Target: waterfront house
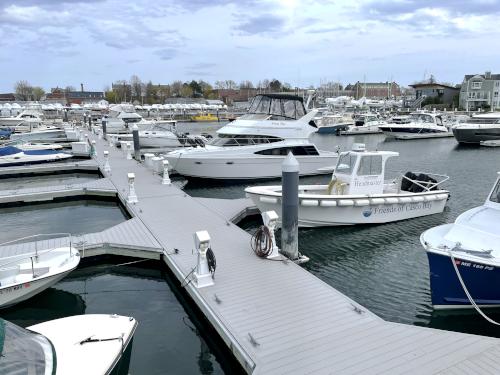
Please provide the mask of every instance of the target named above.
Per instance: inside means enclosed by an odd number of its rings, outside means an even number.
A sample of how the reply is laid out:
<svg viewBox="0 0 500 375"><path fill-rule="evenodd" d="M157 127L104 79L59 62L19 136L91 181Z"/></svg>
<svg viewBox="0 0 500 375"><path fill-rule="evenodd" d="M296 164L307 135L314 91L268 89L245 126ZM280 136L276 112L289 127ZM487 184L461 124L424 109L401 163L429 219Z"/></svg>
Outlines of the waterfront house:
<svg viewBox="0 0 500 375"><path fill-rule="evenodd" d="M500 109L500 98L499 94L500 90L500 74L493 74L488 71L483 74L465 75L461 88L460 95L460 107L465 110L490 109Z"/></svg>

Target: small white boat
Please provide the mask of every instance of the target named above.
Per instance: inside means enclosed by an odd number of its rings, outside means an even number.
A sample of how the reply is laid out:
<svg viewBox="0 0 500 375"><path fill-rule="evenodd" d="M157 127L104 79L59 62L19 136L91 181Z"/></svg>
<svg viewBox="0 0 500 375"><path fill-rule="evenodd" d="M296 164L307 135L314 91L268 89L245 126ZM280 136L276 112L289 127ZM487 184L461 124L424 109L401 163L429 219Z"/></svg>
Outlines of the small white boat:
<svg viewBox="0 0 500 375"><path fill-rule="evenodd" d="M378 126L383 126L387 125L387 122L379 117L377 114L370 113L366 114L356 115L354 118L354 124L349 126L346 130L340 131L340 135L349 135L368 134L372 134L383 133Z"/></svg>
<svg viewBox="0 0 500 375"><path fill-rule="evenodd" d="M120 360L130 345L138 323L134 318L116 315L91 314L87 315L78 315L50 321L30 326L25 329L0 318L0 358L1 373L7 375L27 374L40 375L56 374L87 375L107 375L119 367Z"/></svg>
<svg viewBox="0 0 500 375"><path fill-rule="evenodd" d="M28 130L33 127L42 124L43 120L43 115L40 111L28 109L20 113L16 116L10 117L4 117L0 118L0 127L16 128L20 130Z"/></svg>
<svg viewBox="0 0 500 375"><path fill-rule="evenodd" d="M51 162L64 160L72 157L72 155L67 153L56 150L45 149L41 150L28 150L24 151L19 148L12 146L7 146L3 147L0 147L0 167L13 166L29 164L35 164Z"/></svg>
<svg viewBox="0 0 500 375"><path fill-rule="evenodd" d="M50 125L36 125L31 128L31 130L27 129L22 131L19 128L15 128L15 131L10 137L11 140L20 140L24 141L41 140L49 140L57 138L60 138L64 136L64 130L56 126Z"/></svg>
<svg viewBox="0 0 500 375"><path fill-rule="evenodd" d="M396 152L382 151L365 151L364 144L354 144L352 151L341 153L330 183L326 185L299 185L299 210L298 214L299 226L306 227L385 223L434 214L442 212L450 193L438 186L448 179L447 176L421 172L413 173L409 172L392 181L384 181L386 160L400 154ZM251 198L261 212L275 210L281 218L282 186L256 186L245 188L246 195Z"/></svg>
<svg viewBox="0 0 500 375"><path fill-rule="evenodd" d="M39 293L55 284L78 266L80 259L79 252L70 246L52 249L0 259L0 308L8 307L23 301Z"/></svg>
<svg viewBox="0 0 500 375"><path fill-rule="evenodd" d="M429 268L432 303L435 309L459 309L476 307L500 307L500 291L498 287L500 283L500 172L491 191L483 205L471 209L458 216L454 223L441 225L427 230L421 235L420 240L427 253Z"/></svg>

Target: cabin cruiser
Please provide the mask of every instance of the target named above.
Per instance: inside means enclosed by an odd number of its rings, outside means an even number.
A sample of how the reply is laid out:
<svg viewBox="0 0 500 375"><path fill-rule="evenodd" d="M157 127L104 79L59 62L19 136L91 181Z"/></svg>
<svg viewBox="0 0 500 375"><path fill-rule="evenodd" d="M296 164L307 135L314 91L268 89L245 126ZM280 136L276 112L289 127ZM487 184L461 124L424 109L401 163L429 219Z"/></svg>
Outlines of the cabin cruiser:
<svg viewBox="0 0 500 375"><path fill-rule="evenodd" d="M366 114L359 114L354 116L354 124L349 126L346 130L340 132L341 135L371 134L381 133L382 132L379 127L387 125L387 122L379 117L379 115L372 113Z"/></svg>
<svg viewBox="0 0 500 375"><path fill-rule="evenodd" d="M408 138L419 138L419 136L426 137L433 135L451 136L452 134L449 128L444 125L442 120L442 116L439 114L427 112L415 112L410 115L408 122L396 123L390 123L378 127L388 137L401 138L405 139Z"/></svg>
<svg viewBox="0 0 500 375"><path fill-rule="evenodd" d="M500 112L494 112L490 113L476 115L459 124L452 126L452 132L457 141L462 144L480 144L481 142L488 141L500 140Z"/></svg>
<svg viewBox="0 0 500 375"><path fill-rule="evenodd" d="M110 106L106 121L106 133L131 133L133 125L137 125L140 130L146 130L156 125L170 126L173 130L177 121L173 120L150 121L146 120L136 112L134 106L130 104L124 103Z"/></svg>
<svg viewBox="0 0 500 375"><path fill-rule="evenodd" d="M434 214L442 212L449 196L449 192L440 188L441 184L449 178L447 176L420 172L408 172L397 179L390 181L384 181L387 160L400 154L396 152L384 151L366 151L364 144L353 144L353 150L341 153L330 183L326 185L299 185L299 201L298 224L302 227L330 226L385 223ZM245 189L246 194L262 212L273 210L281 217L282 186L254 186Z"/></svg>
<svg viewBox="0 0 500 375"><path fill-rule="evenodd" d="M39 111L30 109L23 111L16 116L12 117L0 117L0 128L9 128L14 129L17 131L29 131L35 126L41 125L43 121L43 113Z"/></svg>
<svg viewBox="0 0 500 375"><path fill-rule="evenodd" d="M0 147L0 167L45 163L64 160L72 157L71 154L56 150L27 150L23 151L22 149L12 146Z"/></svg>
<svg viewBox="0 0 500 375"><path fill-rule="evenodd" d="M431 293L432 303L435 309L459 309L475 307L500 307L500 301L500 248L500 171L495 183L483 205L469 210L458 216L454 223L437 226L422 233L420 240L427 253L429 265Z"/></svg>
<svg viewBox="0 0 500 375"><path fill-rule="evenodd" d="M80 260L80 253L70 246L66 247L55 248L42 251L35 251L0 259L0 308L5 308L23 301L39 293L55 284L76 268Z"/></svg>
<svg viewBox="0 0 500 375"><path fill-rule="evenodd" d="M154 124L149 130L139 130L139 143L141 148L168 148L191 147L204 147L207 142L208 144L208 138L202 135L179 134L170 126L158 125ZM133 141L133 136L130 132L126 134L118 134L114 135L117 141Z"/></svg>
<svg viewBox="0 0 500 375"><path fill-rule="evenodd" d="M131 342L137 326L137 321L131 317L101 314L78 315L49 321L30 326L25 329L0 318L0 358L1 374L6 375L28 374L33 375L65 374L80 375L107 375L119 370L121 366L126 369L129 365L120 361L128 353L127 348L131 348Z"/></svg>
<svg viewBox="0 0 500 375"><path fill-rule="evenodd" d="M343 130L347 130L347 128L353 124L352 118L348 116L342 114L338 114L333 113L326 109L320 108L317 114L313 119L318 128L317 133L320 134L337 134Z"/></svg>
<svg viewBox="0 0 500 375"><path fill-rule="evenodd" d="M217 135L212 142L204 147L192 148L186 148L168 153L164 156L172 168L180 174L189 177L217 179L256 179L275 178L281 176L281 164L289 152L293 153L300 162L300 175L312 175L330 173L337 159L337 153L318 150L314 144L309 141L308 137L316 130L316 126L312 120L316 114L315 109L306 114L302 97L278 94L264 94L255 96L247 113L226 125L217 131Z"/></svg>

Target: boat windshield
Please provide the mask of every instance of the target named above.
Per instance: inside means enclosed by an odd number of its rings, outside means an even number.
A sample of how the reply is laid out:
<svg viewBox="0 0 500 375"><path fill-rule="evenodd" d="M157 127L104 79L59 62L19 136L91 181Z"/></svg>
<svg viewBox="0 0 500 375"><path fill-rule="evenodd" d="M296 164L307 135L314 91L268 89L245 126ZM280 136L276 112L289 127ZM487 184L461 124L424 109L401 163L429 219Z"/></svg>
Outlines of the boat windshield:
<svg viewBox="0 0 500 375"><path fill-rule="evenodd" d="M500 179L499 179L496 184L496 185L491 194L489 200L495 203L500 203Z"/></svg>
<svg viewBox="0 0 500 375"><path fill-rule="evenodd" d="M415 122L428 123L434 123L434 119L431 115L427 114L412 114L411 116L411 120Z"/></svg>
<svg viewBox="0 0 500 375"><path fill-rule="evenodd" d="M254 97L248 111L249 114L263 114L270 115L272 120L295 120L304 116L306 112L301 98L290 95L269 94L267 95L258 95Z"/></svg>
<svg viewBox="0 0 500 375"><path fill-rule="evenodd" d="M0 318L0 361L1 373L5 375L23 374L44 375L51 375L56 373L56 363L55 352L52 345L48 339L44 336L22 328Z"/></svg>
<svg viewBox="0 0 500 375"><path fill-rule="evenodd" d="M335 170L336 173L348 174L350 175L353 171L356 162L357 156L356 154L353 154L349 152L341 154L341 155L338 160Z"/></svg>
<svg viewBox="0 0 500 375"><path fill-rule="evenodd" d="M283 139L278 137L257 135L237 135L219 134L218 137L213 139L210 145L222 147L244 146L253 145L264 144L282 141Z"/></svg>

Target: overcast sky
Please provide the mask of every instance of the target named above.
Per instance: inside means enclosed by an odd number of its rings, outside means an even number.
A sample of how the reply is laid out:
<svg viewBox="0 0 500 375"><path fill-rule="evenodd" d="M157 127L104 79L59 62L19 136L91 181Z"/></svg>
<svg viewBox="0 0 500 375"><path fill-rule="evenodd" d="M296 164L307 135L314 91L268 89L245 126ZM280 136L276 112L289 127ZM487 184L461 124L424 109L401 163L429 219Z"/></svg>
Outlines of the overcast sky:
<svg viewBox="0 0 500 375"><path fill-rule="evenodd" d="M385 81L391 78L402 84L408 84L432 74L439 80L460 83L465 73L481 73L488 69L500 74L500 0L358 0L240 0L236 1L220 0L0 0L0 92L10 92L17 80L23 79L46 88L70 85L77 87L83 82L87 90L101 90L115 80L128 79L133 74L156 83L167 83L176 80L202 79L211 82L224 79L257 81L266 78L276 78L296 86L316 85L323 81L338 80L345 83L358 81Z"/></svg>

